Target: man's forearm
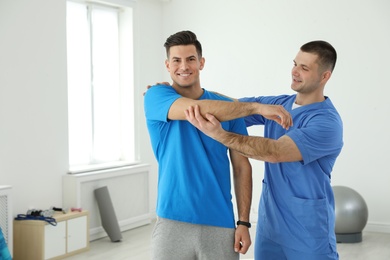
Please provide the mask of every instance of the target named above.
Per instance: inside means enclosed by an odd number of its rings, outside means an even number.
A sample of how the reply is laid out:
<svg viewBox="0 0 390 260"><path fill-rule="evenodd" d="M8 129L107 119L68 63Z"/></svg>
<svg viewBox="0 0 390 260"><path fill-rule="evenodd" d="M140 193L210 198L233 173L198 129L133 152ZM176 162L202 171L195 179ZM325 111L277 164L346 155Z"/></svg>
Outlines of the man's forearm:
<svg viewBox="0 0 390 260"><path fill-rule="evenodd" d="M229 152L232 165L234 182L234 187L236 198L238 213L239 220L249 222L249 217L251 205L252 197L252 167L248 159L236 151L229 149Z"/></svg>
<svg viewBox="0 0 390 260"><path fill-rule="evenodd" d="M247 222L250 222L249 216L250 214L250 210L252 198L252 178L251 174L249 174L241 173L241 176L239 176L235 175L235 181L234 181L237 206L239 220Z"/></svg>
<svg viewBox="0 0 390 260"><path fill-rule="evenodd" d="M244 156L250 158L272 163L287 162L295 162L303 160L302 155L298 147L293 140L287 135L282 135L278 140L256 136L245 136L230 132L221 129L218 133L216 132L209 137L211 137L229 148L238 152Z"/></svg>
<svg viewBox="0 0 390 260"><path fill-rule="evenodd" d="M212 100L199 100L198 106L200 106L200 110L202 114L206 114L206 113L214 115L219 121L227 121L255 114L260 114L261 110L261 104L252 102L232 102Z"/></svg>
<svg viewBox="0 0 390 260"><path fill-rule="evenodd" d="M169 111L168 118L172 120L185 120L185 116L183 111L187 109L188 107L198 105L200 109L200 113L204 116L206 114L212 114L216 116L220 121L227 121L243 117L254 114L260 113L262 104L257 103L253 102L233 102L217 100L196 100L183 97L176 100L172 105Z"/></svg>
<svg viewBox="0 0 390 260"><path fill-rule="evenodd" d="M268 162L278 162L279 157L275 140L257 136L245 136L237 134L231 132L223 131L224 132L217 135L212 136L212 138L218 141L226 146L230 149L234 150L247 157L250 158Z"/></svg>

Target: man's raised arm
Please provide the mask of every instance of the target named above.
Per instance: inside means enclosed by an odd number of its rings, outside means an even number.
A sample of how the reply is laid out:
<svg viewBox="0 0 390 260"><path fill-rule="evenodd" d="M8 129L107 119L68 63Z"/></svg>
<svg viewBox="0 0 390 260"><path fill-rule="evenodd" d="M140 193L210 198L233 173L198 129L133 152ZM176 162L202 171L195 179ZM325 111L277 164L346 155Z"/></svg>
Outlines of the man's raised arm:
<svg viewBox="0 0 390 260"><path fill-rule="evenodd" d="M173 102L168 114L168 118L172 120L186 120L186 117L183 111L191 107L198 105L201 113L203 117L207 114L212 114L220 121L226 121L251 115L256 114L262 115L266 118L274 121L281 125L284 128L288 129L292 124L292 119L290 113L285 110L283 106L279 105L268 105L255 102L232 102L216 100L198 100L182 97Z"/></svg>

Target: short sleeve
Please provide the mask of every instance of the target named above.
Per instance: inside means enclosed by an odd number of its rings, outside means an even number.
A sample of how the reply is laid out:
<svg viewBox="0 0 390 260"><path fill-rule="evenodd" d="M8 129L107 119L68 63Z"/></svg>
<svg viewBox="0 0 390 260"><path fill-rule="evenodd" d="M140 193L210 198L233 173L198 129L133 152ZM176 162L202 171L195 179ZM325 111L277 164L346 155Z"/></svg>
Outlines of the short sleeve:
<svg viewBox="0 0 390 260"><path fill-rule="evenodd" d="M293 139L293 140L298 147L303 157L304 164L307 164L320 158L328 156L337 156L340 152L343 145L342 127L342 123L339 117L335 114L322 112L310 117L305 124L287 133L288 136ZM328 112L330 110L324 110Z"/></svg>
<svg viewBox="0 0 390 260"><path fill-rule="evenodd" d="M161 85L157 85L150 88L146 93L144 97L144 108L146 119L150 120L161 121L167 122L168 118L168 113L171 106L177 99L181 97L171 86Z"/></svg>

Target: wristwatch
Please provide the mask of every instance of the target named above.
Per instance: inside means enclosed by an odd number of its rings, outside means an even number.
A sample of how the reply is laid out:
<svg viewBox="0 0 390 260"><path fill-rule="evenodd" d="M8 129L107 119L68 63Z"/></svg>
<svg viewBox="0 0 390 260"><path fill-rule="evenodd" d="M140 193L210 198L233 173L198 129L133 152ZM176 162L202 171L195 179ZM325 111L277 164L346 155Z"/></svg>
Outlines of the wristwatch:
<svg viewBox="0 0 390 260"><path fill-rule="evenodd" d="M251 223L249 222L242 221L238 220L237 223L237 225L243 225L249 228L251 227Z"/></svg>

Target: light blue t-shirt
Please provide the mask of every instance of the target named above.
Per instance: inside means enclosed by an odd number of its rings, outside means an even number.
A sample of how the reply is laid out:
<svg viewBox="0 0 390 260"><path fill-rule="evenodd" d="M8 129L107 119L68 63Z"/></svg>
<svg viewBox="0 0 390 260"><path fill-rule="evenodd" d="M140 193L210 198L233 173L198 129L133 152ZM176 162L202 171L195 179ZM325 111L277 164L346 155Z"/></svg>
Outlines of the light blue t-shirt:
<svg viewBox="0 0 390 260"><path fill-rule="evenodd" d="M159 165L158 194L156 211L158 216L169 219L191 223L231 228L235 227L233 208L232 204L230 166L227 148L223 145L204 134L185 120L170 120L166 117L173 102L181 97L172 87L164 86L156 86L149 89L145 95L144 102L144 107L147 125L153 150ZM222 127L228 131L248 135L243 118L230 121L222 122ZM229 99L205 90L200 99L228 100Z"/></svg>
<svg viewBox="0 0 390 260"><path fill-rule="evenodd" d="M265 163L265 170L262 194L259 206L258 233L277 243L298 251L317 253L328 253L332 250L336 252L336 243L334 229L335 222L334 211L334 197L330 182L332 168L343 146L343 128L341 119L330 99L326 97L324 101L292 109L297 95L284 95L280 96L249 98L240 99L241 102L257 102L265 104L277 104L282 106L291 113L293 120L293 126L288 130L283 129L280 125L259 115L250 116L245 118L247 126L256 125L264 125L264 137L277 139L284 135L288 135L298 147L304 160L297 162L275 163Z"/></svg>

